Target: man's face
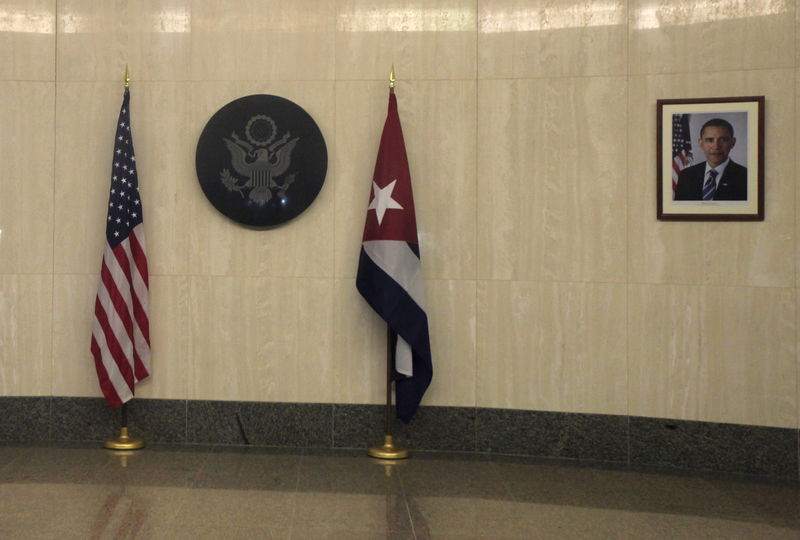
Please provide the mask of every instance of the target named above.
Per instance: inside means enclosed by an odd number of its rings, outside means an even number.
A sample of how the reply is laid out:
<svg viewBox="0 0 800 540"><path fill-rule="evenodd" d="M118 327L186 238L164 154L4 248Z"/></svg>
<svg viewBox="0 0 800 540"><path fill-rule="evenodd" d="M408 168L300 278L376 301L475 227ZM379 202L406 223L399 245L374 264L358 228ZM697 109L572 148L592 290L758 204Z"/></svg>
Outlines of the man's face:
<svg viewBox="0 0 800 540"><path fill-rule="evenodd" d="M728 159L728 155L735 144L736 140L725 127L717 126L707 126L703 132L699 141L699 145L703 151L710 166L715 167Z"/></svg>

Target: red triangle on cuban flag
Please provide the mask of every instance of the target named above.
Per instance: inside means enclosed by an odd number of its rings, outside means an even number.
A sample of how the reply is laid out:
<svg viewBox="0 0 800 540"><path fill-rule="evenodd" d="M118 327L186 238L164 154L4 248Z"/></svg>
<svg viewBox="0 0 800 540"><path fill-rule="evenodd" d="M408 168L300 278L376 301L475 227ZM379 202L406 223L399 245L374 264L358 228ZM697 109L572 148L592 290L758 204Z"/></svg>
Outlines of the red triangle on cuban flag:
<svg viewBox="0 0 800 540"><path fill-rule="evenodd" d="M388 113L381 139L375 169L363 237L363 241L380 240L394 240L418 244L414 203L409 168L395 94L390 94Z"/></svg>

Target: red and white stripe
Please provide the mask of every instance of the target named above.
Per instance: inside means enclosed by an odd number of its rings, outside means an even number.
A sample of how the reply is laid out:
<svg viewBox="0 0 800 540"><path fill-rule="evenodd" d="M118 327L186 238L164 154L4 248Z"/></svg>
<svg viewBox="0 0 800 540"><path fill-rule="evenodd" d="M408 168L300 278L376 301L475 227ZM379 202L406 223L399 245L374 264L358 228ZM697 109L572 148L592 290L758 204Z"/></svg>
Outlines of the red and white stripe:
<svg viewBox="0 0 800 540"><path fill-rule="evenodd" d="M676 190L680 172L690 164L692 159L692 154L685 151L682 151L674 157L672 161L672 182L673 194Z"/></svg>
<svg viewBox="0 0 800 540"><path fill-rule="evenodd" d="M149 307L149 282L143 223L133 228L129 236L114 249L107 245L103 258L100 282L96 299L91 348L102 391L111 408L116 408L133 398L136 383L149 375L150 368Z"/></svg>

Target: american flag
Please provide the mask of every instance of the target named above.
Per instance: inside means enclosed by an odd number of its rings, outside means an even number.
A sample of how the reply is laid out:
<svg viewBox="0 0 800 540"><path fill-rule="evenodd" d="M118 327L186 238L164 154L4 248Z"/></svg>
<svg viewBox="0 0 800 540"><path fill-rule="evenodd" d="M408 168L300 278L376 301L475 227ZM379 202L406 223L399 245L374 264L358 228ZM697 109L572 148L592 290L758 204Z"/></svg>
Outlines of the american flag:
<svg viewBox="0 0 800 540"><path fill-rule="evenodd" d="M96 301L91 346L101 389L108 404L114 409L133 398L136 383L149 375L150 348L148 311L149 303L148 273L142 210L130 124L129 92L126 87L116 131L106 229L106 247L104 252Z"/></svg>
<svg viewBox="0 0 800 540"><path fill-rule="evenodd" d="M672 137L672 181L673 197L677 186L678 178L680 171L690 165L693 159L692 148L689 126L689 114L673 114Z"/></svg>

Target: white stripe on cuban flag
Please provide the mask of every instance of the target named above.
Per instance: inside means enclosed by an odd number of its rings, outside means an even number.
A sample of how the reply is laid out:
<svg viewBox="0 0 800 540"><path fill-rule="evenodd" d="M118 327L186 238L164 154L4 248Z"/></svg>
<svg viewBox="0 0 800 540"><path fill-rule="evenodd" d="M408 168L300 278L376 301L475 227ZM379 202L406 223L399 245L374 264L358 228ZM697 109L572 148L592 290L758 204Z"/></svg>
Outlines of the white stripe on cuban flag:
<svg viewBox="0 0 800 540"><path fill-rule="evenodd" d="M424 291L421 273L421 266L419 258L410 248L407 242L385 240L363 241L364 251L377 266L398 283L421 309L425 311ZM398 336L395 361L395 369L400 373L409 377L413 375L412 352L411 348L407 342Z"/></svg>

